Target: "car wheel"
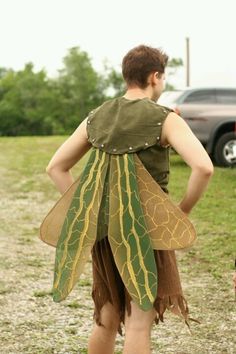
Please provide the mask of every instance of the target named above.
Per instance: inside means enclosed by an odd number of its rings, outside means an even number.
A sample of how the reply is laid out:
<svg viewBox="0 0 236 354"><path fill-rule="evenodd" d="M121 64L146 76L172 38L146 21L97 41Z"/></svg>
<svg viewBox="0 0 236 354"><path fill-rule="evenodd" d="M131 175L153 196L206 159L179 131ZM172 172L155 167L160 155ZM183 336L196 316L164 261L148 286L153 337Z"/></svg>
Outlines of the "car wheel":
<svg viewBox="0 0 236 354"><path fill-rule="evenodd" d="M236 165L236 135L234 132L230 132L221 136L216 143L215 149L215 153L214 155L216 163L220 166L231 166Z"/></svg>

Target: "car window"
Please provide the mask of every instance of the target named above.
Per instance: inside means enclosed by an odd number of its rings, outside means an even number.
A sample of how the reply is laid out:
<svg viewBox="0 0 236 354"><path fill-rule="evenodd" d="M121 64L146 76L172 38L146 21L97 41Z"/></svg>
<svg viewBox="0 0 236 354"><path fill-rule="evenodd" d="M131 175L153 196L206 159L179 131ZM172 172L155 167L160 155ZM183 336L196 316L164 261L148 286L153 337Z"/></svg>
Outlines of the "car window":
<svg viewBox="0 0 236 354"><path fill-rule="evenodd" d="M177 90L179 91L165 91L163 92L158 100L158 104L166 106L170 106L175 103L182 94L184 92L181 90Z"/></svg>
<svg viewBox="0 0 236 354"><path fill-rule="evenodd" d="M202 104L212 104L216 103L216 101L215 90L201 90L192 92L187 96L186 96L183 103Z"/></svg>
<svg viewBox="0 0 236 354"><path fill-rule="evenodd" d="M224 89L226 90L221 89L217 89L216 92L217 103L224 104L236 104L236 90L230 89Z"/></svg>

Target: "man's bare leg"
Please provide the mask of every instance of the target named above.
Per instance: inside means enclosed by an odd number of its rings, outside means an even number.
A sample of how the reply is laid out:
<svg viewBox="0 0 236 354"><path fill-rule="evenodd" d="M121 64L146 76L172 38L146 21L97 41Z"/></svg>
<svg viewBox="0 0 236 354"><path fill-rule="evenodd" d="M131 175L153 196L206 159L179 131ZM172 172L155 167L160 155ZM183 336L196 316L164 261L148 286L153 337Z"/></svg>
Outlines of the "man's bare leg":
<svg viewBox="0 0 236 354"><path fill-rule="evenodd" d="M89 340L88 347L88 354L114 354L115 341L119 324L119 317L113 306L108 301L101 310L101 323L105 326L99 326L95 324L91 335Z"/></svg>
<svg viewBox="0 0 236 354"><path fill-rule="evenodd" d="M124 345L123 354L151 354L151 347L150 336L153 323L157 312L153 309L147 312L143 311L131 300L131 316L125 315L125 341Z"/></svg>

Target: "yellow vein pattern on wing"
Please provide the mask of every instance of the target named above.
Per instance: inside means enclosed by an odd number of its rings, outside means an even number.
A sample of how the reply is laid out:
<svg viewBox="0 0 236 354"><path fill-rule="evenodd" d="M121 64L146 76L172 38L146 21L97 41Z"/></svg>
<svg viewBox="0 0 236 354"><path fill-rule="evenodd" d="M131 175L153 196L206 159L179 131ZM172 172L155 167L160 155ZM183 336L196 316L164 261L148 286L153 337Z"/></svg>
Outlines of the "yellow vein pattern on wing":
<svg viewBox="0 0 236 354"><path fill-rule="evenodd" d="M144 274L145 282L145 287L147 292L147 296L148 296L151 302L154 302L154 298L152 294L149 286L149 282L148 278L147 269L144 263L140 245L140 239L135 227L135 222L136 218L134 214L133 209L131 202L131 190L129 177L128 162L128 156L124 154L124 170L126 179L126 183L128 200L128 209L131 217L132 223L132 229L134 237L135 237L138 250L138 255L140 264Z"/></svg>
<svg viewBox="0 0 236 354"><path fill-rule="evenodd" d="M122 239L127 250L127 267L129 271L129 273L135 288L139 296L140 299L141 297L141 296L137 282L134 272L134 270L131 261L131 251L130 246L126 239L124 235L124 228L123 221L124 207L122 199L121 184L120 185L121 175L121 171L119 162L119 158L120 157L116 156L117 167L118 175L118 188L120 205L119 212L120 230Z"/></svg>
<svg viewBox="0 0 236 354"><path fill-rule="evenodd" d="M94 203L99 184L101 177L101 172L104 165L105 159L106 154L104 153L103 152L101 161L99 164L98 171L96 176L94 193L90 204L87 208L84 219L85 219L84 226L84 227L80 235L79 241L79 245L75 257L72 268L72 276L69 285L70 289L71 288L73 281L73 279L77 264L83 250L83 245L85 237L86 237L89 226L90 221L89 218L90 211L92 210Z"/></svg>
<svg viewBox="0 0 236 354"><path fill-rule="evenodd" d="M61 277L63 267L65 263L67 256L68 243L69 243L72 233L74 224L79 217L83 208L83 203L82 203L85 191L89 184L91 183L94 171L99 160L98 158L99 156L99 150L96 150L95 160L93 164L88 177L86 181L82 186L81 189L81 193L80 195L81 201L79 205L79 209L76 213L74 219L70 225L69 230L69 232L67 236L64 244L65 248L62 257L60 264L59 262L59 267L57 277L54 283L54 287L55 289L58 285Z"/></svg>
<svg viewBox="0 0 236 354"><path fill-rule="evenodd" d="M168 195L161 188L149 173L137 155L135 153L135 164L139 193L144 215L147 225L149 231L149 235L154 249L161 250L181 249L192 245L196 238L196 231L193 225L187 216L180 209L180 208L173 203Z"/></svg>
<svg viewBox="0 0 236 354"><path fill-rule="evenodd" d="M109 220L108 237L114 257L115 262L125 286L132 298L142 310L148 310L152 307L157 291L157 273L154 255L140 202L133 153L111 157L110 172L109 213Z"/></svg>

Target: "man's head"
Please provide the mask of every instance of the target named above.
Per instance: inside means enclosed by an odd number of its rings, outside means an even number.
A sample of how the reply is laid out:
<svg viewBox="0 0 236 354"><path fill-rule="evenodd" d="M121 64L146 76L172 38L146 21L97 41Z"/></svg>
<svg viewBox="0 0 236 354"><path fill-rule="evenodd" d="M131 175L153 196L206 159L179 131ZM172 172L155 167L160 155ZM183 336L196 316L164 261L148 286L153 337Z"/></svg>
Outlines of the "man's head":
<svg viewBox="0 0 236 354"><path fill-rule="evenodd" d="M123 59L122 64L122 73L127 85L128 89L137 87L141 89L145 89L150 86L154 91L154 97L157 99L160 95L164 87L164 83L165 75L164 77L165 70L168 60L168 56L163 52L159 49L143 45L139 45L128 52Z"/></svg>

